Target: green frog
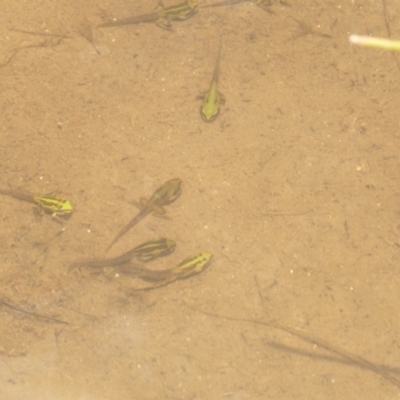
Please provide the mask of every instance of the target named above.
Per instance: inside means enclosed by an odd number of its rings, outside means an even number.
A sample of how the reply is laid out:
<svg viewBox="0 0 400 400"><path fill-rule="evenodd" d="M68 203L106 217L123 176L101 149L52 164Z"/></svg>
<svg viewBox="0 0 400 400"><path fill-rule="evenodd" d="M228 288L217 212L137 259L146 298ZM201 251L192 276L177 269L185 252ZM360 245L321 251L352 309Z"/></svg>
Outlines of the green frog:
<svg viewBox="0 0 400 400"><path fill-rule="evenodd" d="M175 267L166 270L156 271L133 266L132 268L125 267L121 272L129 274L151 283L153 285L133 290L137 291L150 290L163 286L180 279L185 279L204 271L209 265L212 258L212 254L208 252L202 252L199 254L194 256L190 256L185 259Z"/></svg>
<svg viewBox="0 0 400 400"><path fill-rule="evenodd" d="M172 240L165 238L157 240L143 243L117 257L106 259L98 259L78 261L71 264L70 269L79 267L102 268L112 266L118 266L130 263L133 258L135 258L140 261L147 262L159 257L165 256L173 252L176 247L176 243Z"/></svg>
<svg viewBox="0 0 400 400"><path fill-rule="evenodd" d="M204 121L209 122L213 121L219 113L220 109L220 105L224 103L225 99L223 95L218 91L218 84L220 65L221 52L222 42L222 37L221 37L219 45L218 53L215 67L209 89L204 96L200 96L200 98L203 98L203 103L200 109L200 113Z"/></svg>
<svg viewBox="0 0 400 400"><path fill-rule="evenodd" d="M27 202L31 203L36 205L40 212L45 212L51 214L53 218L58 219L68 217L72 215L73 209L71 203L67 200L56 197L43 195L36 195L28 193L23 191L15 190L8 190L0 189L0 194L6 195Z"/></svg>
<svg viewBox="0 0 400 400"><path fill-rule="evenodd" d="M119 20L106 22L98 26L102 28L111 27L148 22L156 22L157 25L165 29L171 29L171 21L180 21L188 19L196 13L199 4L192 0L188 0L184 2L170 7L164 7L163 3L160 0L158 7L154 12Z"/></svg>
<svg viewBox="0 0 400 400"><path fill-rule="evenodd" d="M141 199L138 205L140 209L139 213L123 228L120 231L115 237L106 250L107 251L123 236L138 223L149 214L153 212L157 215L161 215L165 214L164 206L170 204L179 197L182 191L181 186L182 182L180 178L175 178L166 182L156 190L149 200Z"/></svg>

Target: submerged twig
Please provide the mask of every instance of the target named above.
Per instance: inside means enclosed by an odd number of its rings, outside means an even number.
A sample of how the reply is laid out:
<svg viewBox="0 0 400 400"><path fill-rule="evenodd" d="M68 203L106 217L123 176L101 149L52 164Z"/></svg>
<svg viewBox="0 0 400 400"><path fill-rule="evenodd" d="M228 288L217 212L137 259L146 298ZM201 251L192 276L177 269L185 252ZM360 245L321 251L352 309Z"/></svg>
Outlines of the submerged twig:
<svg viewBox="0 0 400 400"><path fill-rule="evenodd" d="M44 315L27 311L19 307L12 305L8 303L3 300L0 300L0 305L2 305L11 309L15 311L23 313L30 316L49 321L68 325L69 323L53 317L44 316Z"/></svg>

